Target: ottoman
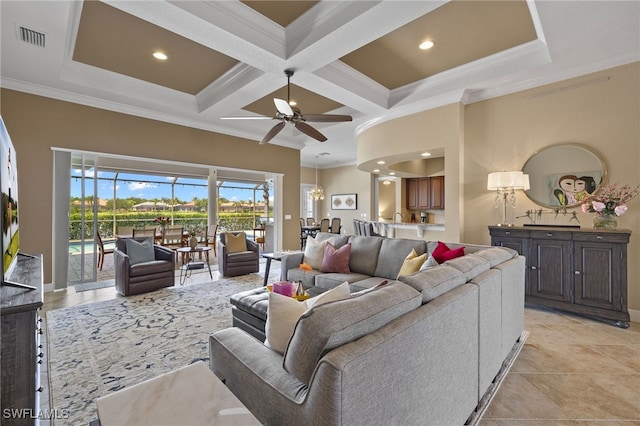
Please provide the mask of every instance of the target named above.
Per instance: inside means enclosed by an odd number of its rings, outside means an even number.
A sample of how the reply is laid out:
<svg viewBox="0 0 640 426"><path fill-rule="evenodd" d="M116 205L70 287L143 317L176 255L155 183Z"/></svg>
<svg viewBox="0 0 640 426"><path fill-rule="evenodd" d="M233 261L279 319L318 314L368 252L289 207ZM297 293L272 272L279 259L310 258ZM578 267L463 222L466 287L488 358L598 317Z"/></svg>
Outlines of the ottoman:
<svg viewBox="0 0 640 426"><path fill-rule="evenodd" d="M266 340L265 329L268 306L268 295L269 291L265 286L254 289L238 293L231 296L230 300L232 307L232 325L241 329L263 342ZM311 296L315 296L322 293L327 290L315 287L306 289Z"/></svg>

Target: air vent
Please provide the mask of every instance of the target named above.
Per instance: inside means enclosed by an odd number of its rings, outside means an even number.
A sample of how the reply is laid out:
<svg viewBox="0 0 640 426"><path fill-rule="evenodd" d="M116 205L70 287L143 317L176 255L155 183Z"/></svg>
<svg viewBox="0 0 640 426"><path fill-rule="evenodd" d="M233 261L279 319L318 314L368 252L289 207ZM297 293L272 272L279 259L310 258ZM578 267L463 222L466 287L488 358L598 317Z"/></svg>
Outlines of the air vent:
<svg viewBox="0 0 640 426"><path fill-rule="evenodd" d="M21 26L20 25L18 29L19 35L19 39L24 42L40 47L45 47L45 33L37 31Z"/></svg>

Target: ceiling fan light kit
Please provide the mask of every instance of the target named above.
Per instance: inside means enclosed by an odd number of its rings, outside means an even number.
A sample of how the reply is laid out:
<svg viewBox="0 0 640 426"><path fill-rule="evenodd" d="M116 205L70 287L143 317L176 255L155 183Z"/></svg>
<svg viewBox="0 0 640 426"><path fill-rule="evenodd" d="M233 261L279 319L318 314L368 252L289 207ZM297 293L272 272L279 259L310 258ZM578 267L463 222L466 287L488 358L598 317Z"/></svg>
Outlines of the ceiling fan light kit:
<svg viewBox="0 0 640 426"><path fill-rule="evenodd" d="M306 122L343 122L352 121L351 115L325 114L310 114L306 115L301 113L300 109L291 106L290 91L290 79L294 73L292 69L288 69L284 71L287 78L287 101L278 98L274 98L274 102L276 109L276 113L274 117L258 116L230 117L220 117L223 119L274 119L282 121L272 127L259 143L264 144L269 142L284 128L286 123L292 123L297 130L321 142L328 140L323 134Z"/></svg>

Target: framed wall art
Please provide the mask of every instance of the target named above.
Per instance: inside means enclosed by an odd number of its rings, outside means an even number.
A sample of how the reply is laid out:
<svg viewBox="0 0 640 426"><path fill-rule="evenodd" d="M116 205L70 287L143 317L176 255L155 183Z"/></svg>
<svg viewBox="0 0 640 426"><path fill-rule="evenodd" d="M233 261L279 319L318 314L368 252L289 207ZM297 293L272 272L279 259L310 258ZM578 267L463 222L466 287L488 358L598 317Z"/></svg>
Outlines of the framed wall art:
<svg viewBox="0 0 640 426"><path fill-rule="evenodd" d="M357 194L353 193L348 194L331 194L331 210L357 210Z"/></svg>

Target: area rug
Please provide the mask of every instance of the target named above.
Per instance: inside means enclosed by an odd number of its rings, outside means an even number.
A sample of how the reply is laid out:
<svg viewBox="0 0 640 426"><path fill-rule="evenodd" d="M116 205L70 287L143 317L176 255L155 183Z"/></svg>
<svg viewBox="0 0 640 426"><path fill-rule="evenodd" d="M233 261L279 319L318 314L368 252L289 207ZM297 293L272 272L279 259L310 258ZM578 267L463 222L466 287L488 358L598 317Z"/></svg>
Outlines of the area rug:
<svg viewBox="0 0 640 426"><path fill-rule="evenodd" d="M232 294L262 285L262 277L259 273L246 276L193 285L173 287L145 294L55 310L46 313L50 407L65 413L64 419L55 419L55 425L85 425L97 417L95 399L121 389L198 361L208 361L208 338L211 333L231 326L232 318L229 299Z"/></svg>

